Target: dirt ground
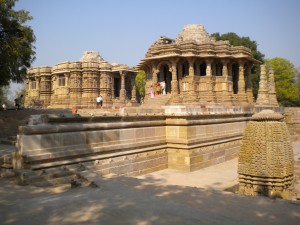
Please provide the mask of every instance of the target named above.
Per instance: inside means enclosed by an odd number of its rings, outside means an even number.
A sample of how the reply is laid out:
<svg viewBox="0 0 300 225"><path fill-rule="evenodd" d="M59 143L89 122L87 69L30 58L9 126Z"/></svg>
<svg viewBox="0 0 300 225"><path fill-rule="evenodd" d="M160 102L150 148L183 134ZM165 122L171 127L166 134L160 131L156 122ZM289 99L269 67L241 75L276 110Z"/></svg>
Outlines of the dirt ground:
<svg viewBox="0 0 300 225"><path fill-rule="evenodd" d="M206 187L193 187L190 176L188 186L182 185L170 185L168 179L164 179L161 174L158 176L154 175L137 178L122 177L102 180L99 188L91 187L83 187L71 189L69 185L53 188L42 188L30 186L15 186L13 179L7 179L0 178L0 224L48 225L67 224L118 224L122 225L179 224L195 225L204 224L225 225L244 224L259 225L274 224L299 225L300 217L300 204L296 202L278 199L274 200L264 197L247 197L215 189L213 185L218 186L218 182ZM204 176L202 171L201 176Z"/></svg>

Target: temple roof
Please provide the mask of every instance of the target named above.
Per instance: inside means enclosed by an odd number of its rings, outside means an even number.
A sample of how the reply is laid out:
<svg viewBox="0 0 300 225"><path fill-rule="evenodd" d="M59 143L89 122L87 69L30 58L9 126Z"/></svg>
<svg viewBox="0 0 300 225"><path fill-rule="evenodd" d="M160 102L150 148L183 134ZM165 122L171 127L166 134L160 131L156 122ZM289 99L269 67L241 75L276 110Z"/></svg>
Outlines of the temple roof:
<svg viewBox="0 0 300 225"><path fill-rule="evenodd" d="M104 60L100 55L98 52L94 51L85 51L81 59L80 58L80 62L96 62L100 63L104 62Z"/></svg>
<svg viewBox="0 0 300 225"><path fill-rule="evenodd" d="M204 26L199 24L190 24L185 26L176 39L176 43L181 44L179 43L193 41L200 44L203 43L208 43L212 42L212 38L209 35L204 28Z"/></svg>
<svg viewBox="0 0 300 225"><path fill-rule="evenodd" d="M239 59L244 59L250 61L254 63L261 63L254 58L249 48L242 46L231 46L228 40L222 41L224 40L217 41L212 37L208 34L203 25L197 24L191 24L185 26L181 32L180 32L175 40L171 38L164 36L160 36L160 38L151 45L146 54L144 60L143 58L137 66L138 70L139 69L146 65L146 64L152 60L161 60L165 58L189 57L210 58L226 58L234 60Z"/></svg>

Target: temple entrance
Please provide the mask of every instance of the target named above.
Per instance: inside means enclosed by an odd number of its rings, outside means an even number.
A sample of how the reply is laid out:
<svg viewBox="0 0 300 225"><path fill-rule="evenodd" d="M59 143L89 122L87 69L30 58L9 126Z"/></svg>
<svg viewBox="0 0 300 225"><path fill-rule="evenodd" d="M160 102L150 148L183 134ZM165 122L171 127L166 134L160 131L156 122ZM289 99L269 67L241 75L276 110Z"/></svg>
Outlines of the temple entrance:
<svg viewBox="0 0 300 225"><path fill-rule="evenodd" d="M233 89L233 93L236 94L238 93L238 85L239 69L239 65L235 63L235 64L232 65L232 73Z"/></svg>
<svg viewBox="0 0 300 225"><path fill-rule="evenodd" d="M163 65L161 68L158 79L158 83L159 82L165 81L166 85L166 94L171 93L171 85L172 75L170 71L169 70L169 66L167 65Z"/></svg>
<svg viewBox="0 0 300 225"><path fill-rule="evenodd" d="M114 77L114 96L116 97L120 97L120 78L118 78Z"/></svg>

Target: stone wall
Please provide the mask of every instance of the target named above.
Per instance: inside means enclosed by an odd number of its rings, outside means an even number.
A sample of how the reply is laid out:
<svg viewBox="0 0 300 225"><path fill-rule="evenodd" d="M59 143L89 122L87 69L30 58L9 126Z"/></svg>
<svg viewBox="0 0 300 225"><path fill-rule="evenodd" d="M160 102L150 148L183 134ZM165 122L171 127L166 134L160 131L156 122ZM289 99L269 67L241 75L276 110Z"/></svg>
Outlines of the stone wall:
<svg viewBox="0 0 300 225"><path fill-rule="evenodd" d="M251 114L239 112L235 113L223 113L215 114L209 113L189 115L168 115L163 113L159 115L103 116L92 117L43 115L31 120L31 125L20 127L17 143L17 149L13 157L13 165L15 169L43 170L57 167L81 164L85 167L93 169L104 175L112 174L117 175L135 175L147 173L167 168L172 168L184 171L192 171L231 159L237 155L244 128L247 121Z"/></svg>
<svg viewBox="0 0 300 225"><path fill-rule="evenodd" d="M298 107L288 107L284 108L284 119L286 123L290 133L292 141L299 141L300 139L300 108Z"/></svg>

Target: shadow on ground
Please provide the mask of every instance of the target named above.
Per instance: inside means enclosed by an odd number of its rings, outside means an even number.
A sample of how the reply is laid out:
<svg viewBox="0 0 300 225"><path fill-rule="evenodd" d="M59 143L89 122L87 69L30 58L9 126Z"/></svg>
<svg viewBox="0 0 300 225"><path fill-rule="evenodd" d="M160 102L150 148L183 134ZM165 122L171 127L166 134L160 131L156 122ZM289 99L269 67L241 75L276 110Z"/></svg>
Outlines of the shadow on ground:
<svg viewBox="0 0 300 225"><path fill-rule="evenodd" d="M293 204L289 201L277 199L273 200L263 197L248 197L235 195L231 193L214 190L206 190L199 188L165 185L154 185L161 182L150 178L143 180L126 177L118 177L120 178L104 179L100 188L85 187L72 189L66 188L40 188L29 186L16 186L11 179L0 179L0 194L1 224L20 224L37 225L44 224L48 225L61 224L134 224L142 225L155 224L186 224L190 225L197 224L282 224L299 224L300 216L300 205Z"/></svg>

